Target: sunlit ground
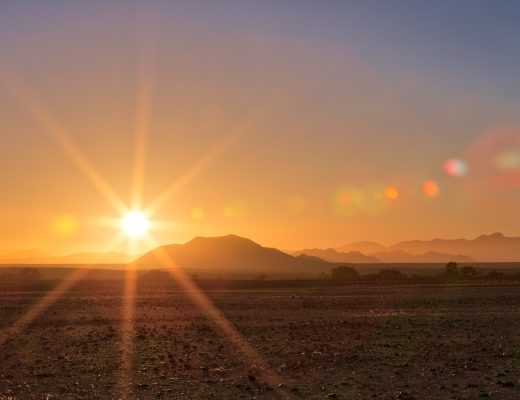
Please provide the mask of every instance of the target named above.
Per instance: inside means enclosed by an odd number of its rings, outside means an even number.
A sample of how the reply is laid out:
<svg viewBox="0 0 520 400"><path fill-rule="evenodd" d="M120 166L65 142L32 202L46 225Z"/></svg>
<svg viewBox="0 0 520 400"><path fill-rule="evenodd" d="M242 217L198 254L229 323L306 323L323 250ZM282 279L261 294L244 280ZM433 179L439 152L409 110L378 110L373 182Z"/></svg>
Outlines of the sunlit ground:
<svg viewBox="0 0 520 400"><path fill-rule="evenodd" d="M258 353L283 382L280 387L270 381L264 365L245 355L216 318L209 317L184 291L162 282L157 285L136 284L124 286L117 282L91 284L83 281L54 302L20 333L1 345L0 393L15 394L20 398L106 398L264 398L321 398L366 399L386 393L392 399L407 394L418 399L439 399L455 397L480 398L486 394L491 398L515 399L518 393L517 380L520 319L519 294L516 286L496 287L449 286L445 287L381 286L347 286L332 288L212 291L210 300L242 339ZM8 327L34 303L37 292L4 293L0 294L0 329Z"/></svg>

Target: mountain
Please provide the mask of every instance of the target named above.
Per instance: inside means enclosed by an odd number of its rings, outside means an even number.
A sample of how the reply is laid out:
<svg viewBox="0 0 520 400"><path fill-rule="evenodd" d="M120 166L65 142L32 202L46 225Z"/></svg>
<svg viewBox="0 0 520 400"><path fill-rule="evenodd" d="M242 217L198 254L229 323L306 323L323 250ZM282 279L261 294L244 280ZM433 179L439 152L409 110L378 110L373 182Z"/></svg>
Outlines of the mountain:
<svg viewBox="0 0 520 400"><path fill-rule="evenodd" d="M190 268L221 271L257 272L295 272L316 273L330 269L330 264L326 261L316 257L302 256L295 257L273 248L264 247L248 239L233 235L218 237L198 237L184 244L174 244L162 246L149 252L136 260L134 264L141 267L150 268L158 268L173 264L182 268Z"/></svg>
<svg viewBox="0 0 520 400"><path fill-rule="evenodd" d="M115 252L99 253L92 252L78 253L62 256L53 256L37 249L30 249L21 251L13 252L6 254L0 256L0 264L123 264L128 262L128 258L127 254Z"/></svg>
<svg viewBox="0 0 520 400"><path fill-rule="evenodd" d="M386 247L380 244L375 242L364 241L362 242L356 242L346 245L335 247L335 250L346 253L356 251L364 254L368 254L387 250Z"/></svg>
<svg viewBox="0 0 520 400"><path fill-rule="evenodd" d="M461 263L474 262L472 258L462 255L456 255L431 251L426 252L422 254L410 254L401 250L394 250L380 251L366 255L358 251L352 251L347 253L339 252L334 249L305 249L293 254L296 255L304 255L318 257L327 261L337 263L426 263L445 263L452 261Z"/></svg>
<svg viewBox="0 0 520 400"><path fill-rule="evenodd" d="M124 264L128 262L128 255L124 253L118 252L94 253L96 252L87 252L83 253L77 253L64 256L49 257L46 261L46 263L51 264Z"/></svg>
<svg viewBox="0 0 520 400"><path fill-rule="evenodd" d="M472 240L462 239L436 239L428 241L421 241L417 240L401 242L389 247L392 250L400 250L412 254L420 254L431 251L442 253L455 254L463 254L476 260L482 262L491 262L495 261L510 262L520 261L520 237L507 237L500 233L495 233L490 235L482 235Z"/></svg>
<svg viewBox="0 0 520 400"><path fill-rule="evenodd" d="M446 263L452 261L460 263L466 263L476 261L471 258L463 255L455 255L430 251L422 254L414 255L405 252L401 250L394 250L392 251L387 251L374 253L370 256L376 257L386 263Z"/></svg>
<svg viewBox="0 0 520 400"><path fill-rule="evenodd" d="M378 263L381 261L377 258L372 256L367 256L358 251L343 252L339 252L333 248L325 249L326 250L314 248L316 249L305 249L292 254L297 255L304 255L316 257L326 260L330 262L339 263Z"/></svg>
<svg viewBox="0 0 520 400"><path fill-rule="evenodd" d="M32 260L36 263L42 263L45 258L50 255L38 249L27 249L18 251L10 252L6 254L2 254L0 257L0 263L25 263L30 264Z"/></svg>
<svg viewBox="0 0 520 400"><path fill-rule="evenodd" d="M384 262L445 262L436 260L445 260L446 256L457 262L467 262L471 260L479 262L520 262L520 237L507 237L500 233L495 233L488 235L481 235L473 239L443 239L403 241L387 247L374 242L358 242L334 248L340 252L358 251L366 255L378 258ZM408 256L419 256L412 259ZM413 261L402 261L408 259ZM404 253L394 253L400 251Z"/></svg>

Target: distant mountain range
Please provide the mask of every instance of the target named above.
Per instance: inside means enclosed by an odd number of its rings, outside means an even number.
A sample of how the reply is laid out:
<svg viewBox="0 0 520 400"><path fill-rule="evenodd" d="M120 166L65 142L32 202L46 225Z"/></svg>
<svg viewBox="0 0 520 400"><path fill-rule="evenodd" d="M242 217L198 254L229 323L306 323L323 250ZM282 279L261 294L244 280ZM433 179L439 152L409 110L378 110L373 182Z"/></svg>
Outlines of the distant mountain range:
<svg viewBox="0 0 520 400"><path fill-rule="evenodd" d="M37 249L30 249L0 255L0 264L86 264L124 264L128 262L128 257L125 253L115 252L100 253L92 252L77 253L63 256L54 256Z"/></svg>
<svg viewBox="0 0 520 400"><path fill-rule="evenodd" d="M355 242L347 245L336 247L335 248L338 252L347 253L354 251L360 252L363 254L370 254L378 252L386 251L388 249L382 245L375 242L370 242L366 241L364 242Z"/></svg>
<svg viewBox="0 0 520 400"><path fill-rule="evenodd" d="M450 261L463 262L516 262L520 260L520 237L507 237L500 233L496 233L488 235L481 235L474 239L437 239L425 241L404 241L387 247L374 242L358 242L342 246L336 247L336 251L344 256L343 262L353 262L348 255L357 251L367 256L375 258L382 262L410 263L423 262L446 262ZM316 253L303 251L303 253L315 255ZM330 260L326 255L322 254L323 258ZM330 258L336 262L338 257Z"/></svg>
<svg viewBox="0 0 520 400"><path fill-rule="evenodd" d="M472 262L476 260L464 255L456 255L432 251L428 251L422 254L410 254L401 250L393 250L391 251L385 251L373 253L371 255L379 260L379 262L388 263L446 263L452 261L462 263Z"/></svg>
<svg viewBox="0 0 520 400"><path fill-rule="evenodd" d="M134 264L142 268L158 268L168 264L183 268L192 268L206 270L210 269L224 271L259 272L272 272L295 271L304 273L324 271L330 269L330 264L325 260L309 255L292 256L277 249L264 247L248 239L233 235L218 237L198 237L184 244L175 244L162 246L149 252L136 260Z"/></svg>
<svg viewBox="0 0 520 400"><path fill-rule="evenodd" d="M389 250L401 250L411 254L417 254L430 251L452 254L462 254L478 261L484 262L503 261L520 261L520 237L507 237L500 233L495 233L488 235L482 235L472 240L462 239L436 239L428 241L421 241L417 240L411 241L404 241L391 246Z"/></svg>
<svg viewBox="0 0 520 400"><path fill-rule="evenodd" d="M315 249L306 249L292 253L296 256L306 255L316 257L335 263L378 263L382 261L374 256L368 256L359 251L340 252L332 248L324 249L313 248Z"/></svg>
<svg viewBox="0 0 520 400"><path fill-rule="evenodd" d="M162 266L160 260L165 255L177 265L184 268L242 271L246 273L253 272L263 272L296 271L304 273L324 271L330 269L330 263L364 263L368 264L383 263L445 263L452 261L463 263L478 262L520 262L520 237L507 237L499 233L483 235L471 240L463 239L436 239L428 241L404 241L387 247L374 242L358 242L334 248L320 249L306 249L289 254L274 248L264 247L250 240L234 235L218 237L198 237L184 244L174 244L163 246L151 251L134 261L135 265L144 268L154 268ZM128 264L128 256L123 253L79 253L66 256L52 256L36 248L0 255L0 264Z"/></svg>
<svg viewBox="0 0 520 400"><path fill-rule="evenodd" d="M365 255L359 251L341 252L331 248L325 250L319 249L305 249L292 254L299 255L303 254L311 256L319 257L330 262L337 263L443 263L453 261L462 263L475 261L473 258L462 255L455 255L431 251L421 254L410 254L401 250L397 250L379 251Z"/></svg>

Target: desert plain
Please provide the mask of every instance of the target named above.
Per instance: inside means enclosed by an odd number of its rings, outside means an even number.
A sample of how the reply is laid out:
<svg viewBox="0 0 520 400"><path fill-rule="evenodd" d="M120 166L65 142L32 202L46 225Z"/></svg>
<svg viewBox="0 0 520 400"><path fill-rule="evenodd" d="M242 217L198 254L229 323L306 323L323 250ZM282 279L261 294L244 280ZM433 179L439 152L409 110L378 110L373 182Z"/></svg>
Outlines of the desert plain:
<svg viewBox="0 0 520 400"><path fill-rule="evenodd" d="M285 287L283 283L245 288L206 288L204 293L241 337L237 343L192 300L190 294L173 285L138 282L133 299L133 315L125 317L124 282L84 282L79 283L56 300L15 334L7 335L9 328L46 295L45 291L5 291L0 294L0 328L3 335L0 347L0 399L98 399L102 398L161 399L327 399L520 399L520 288L518 284L503 282L444 284L344 284L316 285L311 282ZM240 343L254 352L245 352Z"/></svg>

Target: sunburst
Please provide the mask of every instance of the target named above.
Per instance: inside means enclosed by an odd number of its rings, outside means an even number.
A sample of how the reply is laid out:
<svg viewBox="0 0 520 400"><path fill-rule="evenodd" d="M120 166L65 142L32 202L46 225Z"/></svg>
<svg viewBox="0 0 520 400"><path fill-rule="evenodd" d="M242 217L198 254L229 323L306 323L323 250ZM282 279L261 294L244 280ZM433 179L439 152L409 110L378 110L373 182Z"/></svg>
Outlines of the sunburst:
<svg viewBox="0 0 520 400"><path fill-rule="evenodd" d="M67 133L58 119L44 104L36 93L16 73L6 73L5 69L0 72L0 83L27 112L37 124L43 133L51 139L71 162L87 179L97 191L115 210L117 217L102 218L118 229L111 243L115 246L122 242L126 234L129 253L134 254L137 242L144 242L154 246L157 244L153 237L153 229L164 225L164 222L151 220L155 214L198 175L238 137L250 129L260 115L258 111L265 111L260 107L239 121L222 135L221 139L198 159L191 167L145 207L142 203L145 181L144 176L148 135L150 90L149 76L140 78L136 127L132 193L132 197L129 203L124 202L121 198ZM166 268L170 274L185 290L191 299L207 317L211 319L222 332L250 360L263 368L266 378L275 388L281 381L276 373L272 372L265 361L242 337L236 328L215 306L209 299L173 261L166 253L161 253L157 263ZM132 264L127 268L122 306L121 344L122 348L122 361L120 373L120 381L123 388L121 396L128 399L131 395L129 389L131 382L133 343L136 272ZM72 286L85 277L89 269L85 268L74 271L11 326L0 334L0 344L19 333L69 290ZM267 99L270 108L276 108L272 99ZM280 397L286 397L285 393L280 393ZM143 71L151 71L145 67Z"/></svg>

